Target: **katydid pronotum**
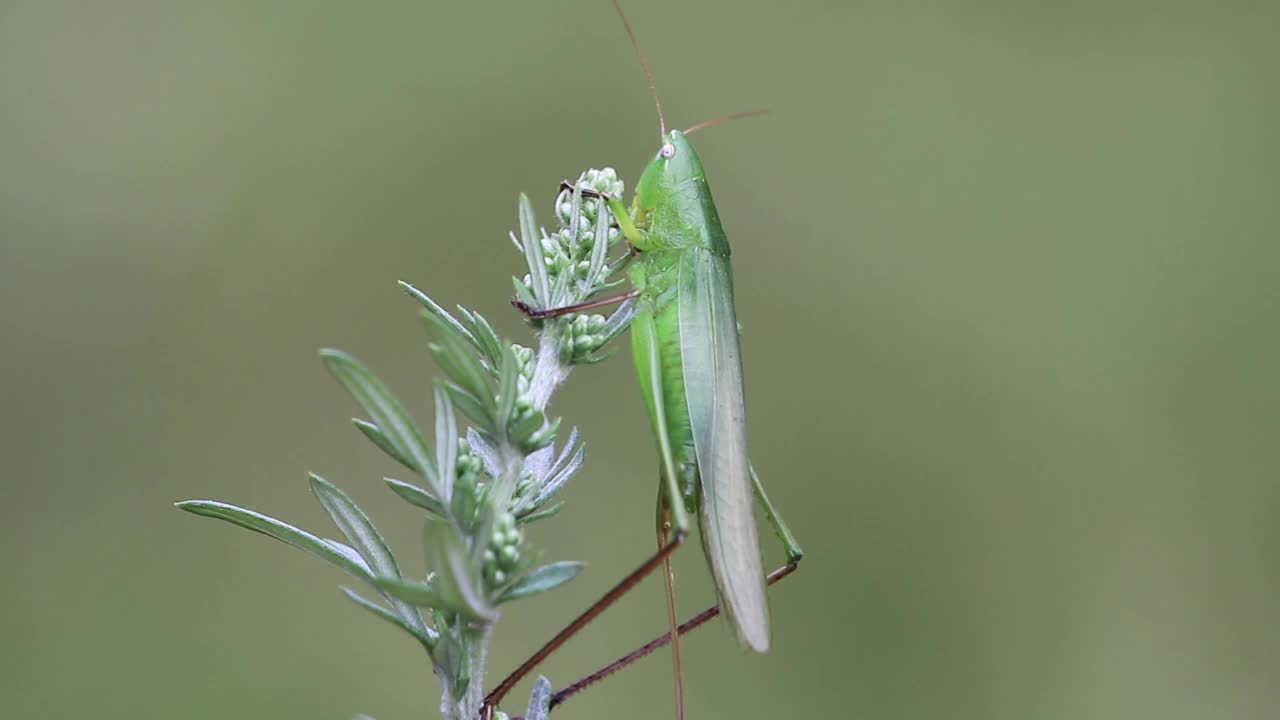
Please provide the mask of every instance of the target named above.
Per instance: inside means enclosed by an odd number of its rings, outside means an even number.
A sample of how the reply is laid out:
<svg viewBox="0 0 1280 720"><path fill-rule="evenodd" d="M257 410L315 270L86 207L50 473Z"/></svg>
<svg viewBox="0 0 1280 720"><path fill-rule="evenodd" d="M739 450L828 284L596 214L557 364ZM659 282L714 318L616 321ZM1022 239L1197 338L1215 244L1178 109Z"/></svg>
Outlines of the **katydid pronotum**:
<svg viewBox="0 0 1280 720"><path fill-rule="evenodd" d="M785 548L787 565L770 577L777 580L791 572L802 558L801 548L770 501L747 455L742 371L728 240L722 226L699 158L686 137L692 132L744 113L698 124L684 131L667 129L652 77L629 23L614 0L649 82L660 124L660 148L638 180L630 210L617 198L599 193L632 249L631 292L563 308L533 308L516 301L517 306L535 321L635 298L631 332L636 370L659 449L658 552L588 609L493 690L486 699L485 714L490 714L505 694L536 665L661 564L666 582L669 630L664 637L617 661L561 692L558 701L668 642L673 648L677 718L683 718L683 696L678 639L683 630L677 623L670 555L688 536L690 513L697 516L702 543L719 597L719 609L694 626L723 610L743 646L762 653L770 647L770 630L765 585L752 502L757 499Z"/></svg>

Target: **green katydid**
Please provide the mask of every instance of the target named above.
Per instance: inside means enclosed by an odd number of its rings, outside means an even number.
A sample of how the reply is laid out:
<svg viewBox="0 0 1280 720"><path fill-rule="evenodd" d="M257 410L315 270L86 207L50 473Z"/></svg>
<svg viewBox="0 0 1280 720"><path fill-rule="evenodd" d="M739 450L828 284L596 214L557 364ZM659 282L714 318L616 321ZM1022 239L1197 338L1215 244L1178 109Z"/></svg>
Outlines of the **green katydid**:
<svg viewBox="0 0 1280 720"><path fill-rule="evenodd" d="M803 552L766 495L747 455L743 382L728 241L718 216L702 164L686 135L715 123L753 113L742 113L695 125L687 130L667 130L652 77L625 14L622 18L649 81L660 123L661 148L639 178L630 210L618 198L582 191L602 197L632 249L631 292L563 308L537 309L515 302L532 320L546 319L633 298L636 306L631 328L636 369L659 449L658 552L579 617L494 690L486 701L490 709L528 671L660 564L665 566L670 630L667 636L675 654L677 716L682 716L682 695L673 584L669 558L688 534L690 513L697 515L702 545L713 575L721 607L744 647L766 653L770 643L769 615L752 499L754 494L784 545L789 569L798 564Z"/></svg>

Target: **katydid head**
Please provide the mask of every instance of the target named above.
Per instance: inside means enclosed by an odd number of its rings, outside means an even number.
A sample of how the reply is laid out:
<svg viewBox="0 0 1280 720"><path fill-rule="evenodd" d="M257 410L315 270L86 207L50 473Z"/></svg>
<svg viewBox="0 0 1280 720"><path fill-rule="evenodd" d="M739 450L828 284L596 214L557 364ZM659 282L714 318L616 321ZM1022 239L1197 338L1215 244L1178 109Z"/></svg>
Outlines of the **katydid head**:
<svg viewBox="0 0 1280 720"><path fill-rule="evenodd" d="M705 174L700 159L683 131L671 130L662 136L662 145L642 174L636 186L635 197L637 207L643 211L649 211L665 200L669 200L679 186L691 180L704 178Z"/></svg>

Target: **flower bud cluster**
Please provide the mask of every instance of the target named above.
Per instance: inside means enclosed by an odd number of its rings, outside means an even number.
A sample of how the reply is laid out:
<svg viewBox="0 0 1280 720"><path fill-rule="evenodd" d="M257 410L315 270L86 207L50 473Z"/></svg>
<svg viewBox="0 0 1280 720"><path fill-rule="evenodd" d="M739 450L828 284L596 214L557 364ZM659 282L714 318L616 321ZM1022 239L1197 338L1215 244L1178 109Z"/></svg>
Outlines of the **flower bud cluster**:
<svg viewBox="0 0 1280 720"><path fill-rule="evenodd" d="M612 227L612 215L605 201L593 195L582 195L578 215L574 217L573 190L563 188L555 201L555 210L559 228L551 233L542 235L540 244L548 279L553 286L591 288L604 282L605 277L592 277L592 256L598 222L608 223L607 245L610 249L616 245L620 236L618 228ZM625 189L613 168L587 170L577 181L578 187L620 197ZM527 287L531 287L531 278L526 274L521 281Z"/></svg>
<svg viewBox="0 0 1280 720"><path fill-rule="evenodd" d="M477 526L481 518L480 509L483 504L486 488L483 463L471 450L469 443L465 438L460 438L458 442L451 510L454 517L463 529L470 531Z"/></svg>
<svg viewBox="0 0 1280 720"><path fill-rule="evenodd" d="M609 320L603 315L597 314L580 314L573 317L567 328L565 341L563 347L563 362L576 364L593 360L592 354L603 345L609 338L604 334Z"/></svg>
<svg viewBox="0 0 1280 720"><path fill-rule="evenodd" d="M523 540L523 532L516 527L515 517L510 513L504 513L497 516L488 545L483 552L483 574L486 582L491 589L500 587L507 583L513 571L518 568L520 561L520 546Z"/></svg>

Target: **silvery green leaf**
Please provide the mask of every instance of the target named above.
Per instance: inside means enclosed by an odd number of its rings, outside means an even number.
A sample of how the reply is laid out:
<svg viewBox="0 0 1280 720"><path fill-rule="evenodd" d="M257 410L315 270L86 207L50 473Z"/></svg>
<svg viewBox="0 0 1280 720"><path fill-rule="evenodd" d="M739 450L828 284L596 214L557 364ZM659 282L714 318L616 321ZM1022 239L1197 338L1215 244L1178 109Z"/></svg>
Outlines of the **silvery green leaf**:
<svg viewBox="0 0 1280 720"><path fill-rule="evenodd" d="M484 317L477 312L473 312L460 305L456 307L467 323L472 335L476 341L477 349L490 365L492 368L498 364L503 351L503 344L492 327Z"/></svg>
<svg viewBox="0 0 1280 720"><path fill-rule="evenodd" d="M609 317L604 329L601 333L602 345L609 343L628 328L635 313L636 299L632 298L623 302Z"/></svg>
<svg viewBox="0 0 1280 720"><path fill-rule="evenodd" d="M372 580L376 587L391 596L417 607L422 607L436 609L450 609L432 583L387 577L376 577Z"/></svg>
<svg viewBox="0 0 1280 720"><path fill-rule="evenodd" d="M429 650L434 644L437 633L423 624L419 629L407 623L397 615L376 602L363 597L350 588L343 586L339 588L351 601L364 608L378 617L402 629L418 640Z"/></svg>
<svg viewBox="0 0 1280 720"><path fill-rule="evenodd" d="M496 615L486 600L478 566L470 557L465 542L453 525L445 522L432 522L430 526L432 566L435 570L433 586L440 595L442 605L474 620L489 621Z"/></svg>
<svg viewBox="0 0 1280 720"><path fill-rule="evenodd" d="M547 677L539 675L532 690L525 715L525 720L547 720L549 714L552 695L552 685Z"/></svg>
<svg viewBox="0 0 1280 720"><path fill-rule="evenodd" d="M573 184L572 190L570 193L570 210L569 214L570 222L569 229L570 237L575 239L579 236L580 232L582 217L582 183L580 177L579 182Z"/></svg>
<svg viewBox="0 0 1280 720"><path fill-rule="evenodd" d="M524 469L530 473L537 480L539 484L543 483L552 472L551 467L554 454L554 446L548 446L530 453L525 459L523 465Z"/></svg>
<svg viewBox="0 0 1280 720"><path fill-rule="evenodd" d="M578 471L582 465L585 454L585 446L580 446L564 467L546 481L535 498L534 505L540 505L550 498L570 480Z"/></svg>
<svg viewBox="0 0 1280 720"><path fill-rule="evenodd" d="M516 295L516 299L528 307L534 309L542 309L538 300L534 296L527 285L518 278L512 277L514 291Z"/></svg>
<svg viewBox="0 0 1280 720"><path fill-rule="evenodd" d="M580 434L576 426L571 428L569 435L556 460L549 474L554 474L559 472L567 463L580 439Z"/></svg>
<svg viewBox="0 0 1280 720"><path fill-rule="evenodd" d="M309 478L312 491L355 550L365 560L373 575L384 578L388 577L397 578L401 575L397 563L385 541L364 512L344 493L333 484L313 473ZM420 632L425 632L425 626L416 610L402 602L389 598L396 615L406 623Z"/></svg>
<svg viewBox="0 0 1280 720"><path fill-rule="evenodd" d="M352 422L360 432L384 452L398 462L411 470L415 470L411 460L401 454L390 442L374 423L358 418L352 418Z"/></svg>
<svg viewBox="0 0 1280 720"><path fill-rule="evenodd" d="M363 557L353 548L339 541L328 538L320 538L323 542L334 550L342 554L362 568L372 576L373 572Z"/></svg>
<svg viewBox="0 0 1280 720"><path fill-rule="evenodd" d="M499 384L497 400L497 408L494 416L496 424L500 427L506 427L511 420L515 408L517 391L518 363L512 348L508 346L501 356L501 362L499 370Z"/></svg>
<svg viewBox="0 0 1280 720"><path fill-rule="evenodd" d="M219 519L268 536L309 552L328 561L363 581L371 581L372 577L365 567L320 538L288 524L265 515L229 504L205 500L190 500L176 503L177 507L195 514Z"/></svg>
<svg viewBox="0 0 1280 720"><path fill-rule="evenodd" d="M594 240L591 255L589 268L584 281L584 288L590 290L598 281L603 279L602 275L607 257L607 253L609 245L609 222L603 220L596 223Z"/></svg>
<svg viewBox="0 0 1280 720"><path fill-rule="evenodd" d="M574 578L583 569L583 563L571 561L562 561L543 566L533 571L508 587L499 599L500 603L509 601L548 591L565 583Z"/></svg>
<svg viewBox="0 0 1280 720"><path fill-rule="evenodd" d="M550 307L550 290L540 236L537 229L531 204L527 196L522 193L519 197L518 209L521 241L530 272L532 293L537 301L537 307L545 308Z"/></svg>
<svg viewBox="0 0 1280 720"><path fill-rule="evenodd" d="M528 524L538 520L549 518L557 514L561 510L564 505L563 500L550 506L530 512L520 516L521 523Z"/></svg>
<svg viewBox="0 0 1280 720"><path fill-rule="evenodd" d="M481 460L485 471L490 477L497 477L500 473L496 454L489 442L473 428L468 428L467 438L472 454Z"/></svg>
<svg viewBox="0 0 1280 720"><path fill-rule="evenodd" d="M382 382L354 357L340 351L328 349L321 351L321 359L330 371L347 389L366 412L399 456L410 460L414 469L423 474L432 486L438 485L431 454L411 418Z"/></svg>
<svg viewBox="0 0 1280 720"><path fill-rule="evenodd" d="M401 286L424 306L425 310L433 316L441 323L465 339L479 350L479 343L469 330L450 314L437 304L427 295L409 283L400 280Z"/></svg>
<svg viewBox="0 0 1280 720"><path fill-rule="evenodd" d="M455 408L474 422L478 430L490 436L496 435L496 431L490 411L478 400L461 387L451 382L444 382L443 387L448 394Z"/></svg>
<svg viewBox="0 0 1280 720"><path fill-rule="evenodd" d="M364 512L344 493L334 485L313 472L310 476L310 485L313 493L324 507L339 529L364 560L376 576L400 577L399 568L393 555L383 539Z"/></svg>
<svg viewBox="0 0 1280 720"><path fill-rule="evenodd" d="M480 364L474 353L467 349L458 335L432 315L424 312L423 317L435 341L430 346L437 363L453 382L470 394L491 413L493 412L493 392L490 387L487 372Z"/></svg>
<svg viewBox="0 0 1280 720"><path fill-rule="evenodd" d="M571 265L562 268L557 274L551 290L551 302L550 307L558 307L573 304L569 294L569 285L574 276L574 273Z"/></svg>
<svg viewBox="0 0 1280 720"><path fill-rule="evenodd" d="M456 471L458 443L458 428L453 406L447 393L438 381L433 385L433 396L435 408L435 434L438 465L437 472L440 482L441 498L451 498Z"/></svg>
<svg viewBox="0 0 1280 720"><path fill-rule="evenodd" d="M403 499L412 504L427 511L433 515L442 518L446 517L443 507L439 500L425 490L409 483L390 478L383 479L393 491Z"/></svg>

